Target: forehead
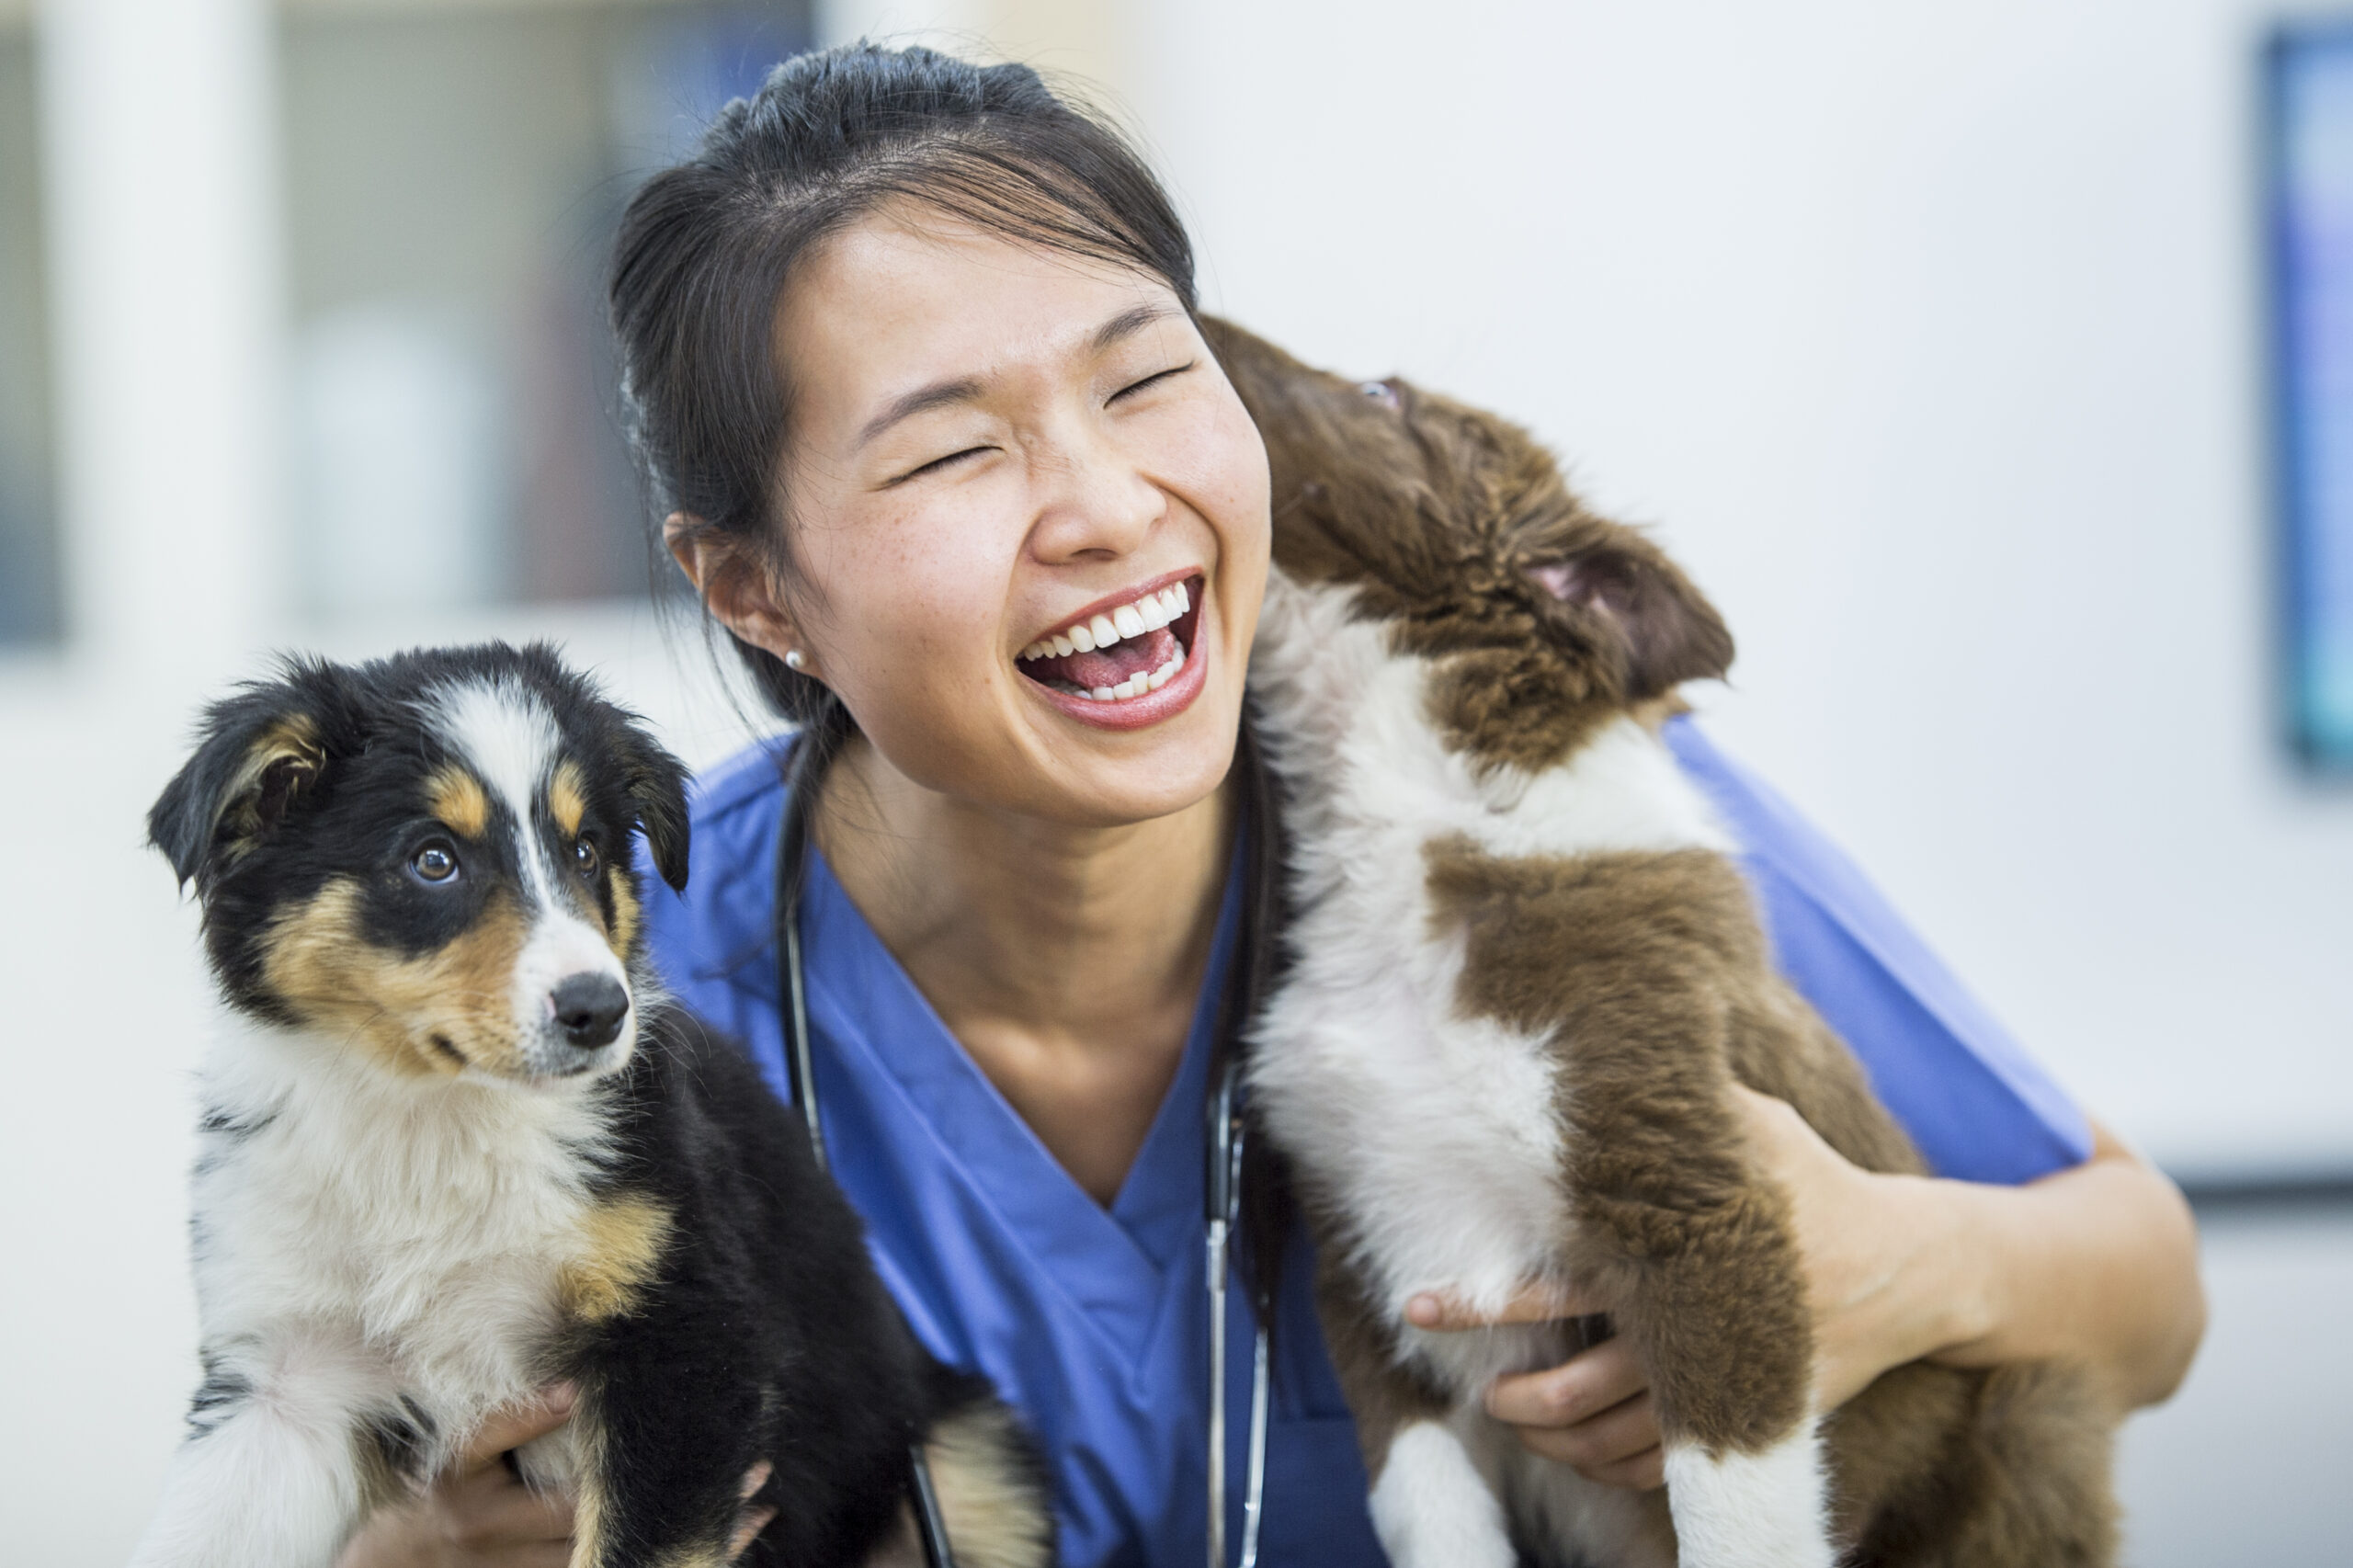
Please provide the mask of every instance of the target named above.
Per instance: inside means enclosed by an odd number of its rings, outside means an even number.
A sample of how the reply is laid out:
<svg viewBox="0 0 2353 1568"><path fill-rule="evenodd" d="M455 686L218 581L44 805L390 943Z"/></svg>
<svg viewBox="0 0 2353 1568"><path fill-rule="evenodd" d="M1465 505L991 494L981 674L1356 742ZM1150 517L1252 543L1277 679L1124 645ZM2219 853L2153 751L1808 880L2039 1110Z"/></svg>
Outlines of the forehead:
<svg viewBox="0 0 2353 1568"><path fill-rule="evenodd" d="M848 442L871 412L891 400L942 380L967 378L1001 386L1029 379L1057 380L1091 358L1094 335L1105 323L1142 304L1165 305L1174 328L1190 330L1180 303L1164 282L1136 269L1017 242L944 217L886 209L826 240L801 265L778 307L772 348L790 374L799 438L820 444Z"/></svg>
<svg viewBox="0 0 2353 1568"><path fill-rule="evenodd" d="M563 754L563 743L551 712L535 694L514 683L469 683L438 687L427 694L422 706L434 733L495 795L511 800L529 800L540 792Z"/></svg>
<svg viewBox="0 0 2353 1568"><path fill-rule="evenodd" d="M538 694L516 683L490 682L447 685L428 691L421 704L427 724L450 764L435 770L429 787L437 814L461 831L502 808L520 820L529 820L544 806L566 831L576 830L588 807L589 783L579 747L568 738L551 709Z"/></svg>

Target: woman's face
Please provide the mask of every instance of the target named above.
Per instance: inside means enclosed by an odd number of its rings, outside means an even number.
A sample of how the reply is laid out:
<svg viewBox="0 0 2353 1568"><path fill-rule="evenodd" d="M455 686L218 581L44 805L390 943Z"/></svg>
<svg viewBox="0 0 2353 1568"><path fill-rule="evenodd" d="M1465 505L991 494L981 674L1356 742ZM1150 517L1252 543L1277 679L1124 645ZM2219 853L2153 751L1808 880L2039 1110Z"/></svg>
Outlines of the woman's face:
<svg viewBox="0 0 2353 1568"><path fill-rule="evenodd" d="M1105 825L1166 815L1205 797L1227 773L1268 558L1268 472L1259 434L1174 293L1146 274L1031 247L942 222L882 215L844 232L810 257L779 306L775 345L793 394L783 471L792 546L804 581L756 642L790 638L810 673L835 688L883 758L919 785L978 803L1068 824Z"/></svg>

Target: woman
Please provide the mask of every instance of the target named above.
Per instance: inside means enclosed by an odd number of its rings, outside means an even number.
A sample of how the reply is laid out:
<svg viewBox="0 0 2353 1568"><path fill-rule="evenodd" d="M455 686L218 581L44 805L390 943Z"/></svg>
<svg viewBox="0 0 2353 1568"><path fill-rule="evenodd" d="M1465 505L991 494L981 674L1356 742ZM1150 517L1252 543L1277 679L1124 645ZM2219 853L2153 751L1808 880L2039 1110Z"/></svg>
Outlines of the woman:
<svg viewBox="0 0 2353 1568"><path fill-rule="evenodd" d="M861 47L794 60L719 119L697 158L652 180L625 220L612 294L642 455L670 508L665 540L772 700L835 752L810 801L813 849L799 899L818 1085L836 1173L870 1223L879 1266L920 1335L944 1358L987 1372L1023 1410L1051 1458L1067 1562L1195 1565L1201 1560L1207 1313L1199 1253L1205 1069L1239 896L1233 762L1270 529L1264 448L1194 324L1190 246L1155 181L1118 138L1055 99L1029 71ZM1686 726L1677 752L1740 836L1785 970L1861 1052L1942 1179L1869 1176L1844 1163L1778 1101L1745 1105L1758 1158L1795 1200L1827 1399L1841 1402L1886 1369L1927 1355L1967 1365L2059 1357L2086 1365L2123 1408L2163 1399L2181 1378L2203 1324L2188 1216L2168 1183L2064 1104L1822 841ZM777 754L758 750L705 780L688 896L651 907L653 938L673 984L785 1083L769 937L782 786ZM1294 1257L1279 1301L1265 1561L1375 1563L1358 1457ZM567 1512L513 1485L496 1456L563 1418L559 1392L484 1432L472 1461L354 1544L348 1563L561 1562ZM1494 1388L1488 1404L1535 1449L1609 1485L1657 1486L1659 1439L1639 1369L1616 1341ZM1201 606L1181 669L1126 698L1031 679L1017 656L1043 633L1183 582ZM1471 1326L1436 1280L1413 1314L1434 1330ZM1557 1317L1587 1305L1529 1291L1510 1316ZM1246 1366L1248 1324L1235 1322L1230 1365Z"/></svg>

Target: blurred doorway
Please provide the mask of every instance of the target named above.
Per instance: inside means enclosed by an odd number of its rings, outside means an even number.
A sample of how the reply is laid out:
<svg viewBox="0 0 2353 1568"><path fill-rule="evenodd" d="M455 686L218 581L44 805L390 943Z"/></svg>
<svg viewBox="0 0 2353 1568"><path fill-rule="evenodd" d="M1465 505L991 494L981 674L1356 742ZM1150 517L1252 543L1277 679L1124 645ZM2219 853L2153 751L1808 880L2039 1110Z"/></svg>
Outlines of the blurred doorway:
<svg viewBox="0 0 2353 1568"><path fill-rule="evenodd" d="M689 148L710 113L810 40L807 4L740 5L658 0L292 0L281 11L282 115L292 339L289 399L300 590L313 613L329 618L507 600L576 600L643 592L651 563L637 487L620 435L602 295L603 271L620 211L643 175Z"/></svg>

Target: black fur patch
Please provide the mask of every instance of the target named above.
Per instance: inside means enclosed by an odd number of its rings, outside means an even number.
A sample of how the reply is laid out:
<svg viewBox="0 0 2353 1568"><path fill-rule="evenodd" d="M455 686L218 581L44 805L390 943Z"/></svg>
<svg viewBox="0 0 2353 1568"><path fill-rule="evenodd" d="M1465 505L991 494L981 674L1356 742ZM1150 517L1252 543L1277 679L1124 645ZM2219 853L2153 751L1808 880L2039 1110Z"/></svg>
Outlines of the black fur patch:
<svg viewBox="0 0 2353 1568"><path fill-rule="evenodd" d="M203 1378L191 1398L186 1420L191 1440L206 1436L254 1395L253 1386L244 1376L222 1368L215 1358L207 1355L202 1361Z"/></svg>

